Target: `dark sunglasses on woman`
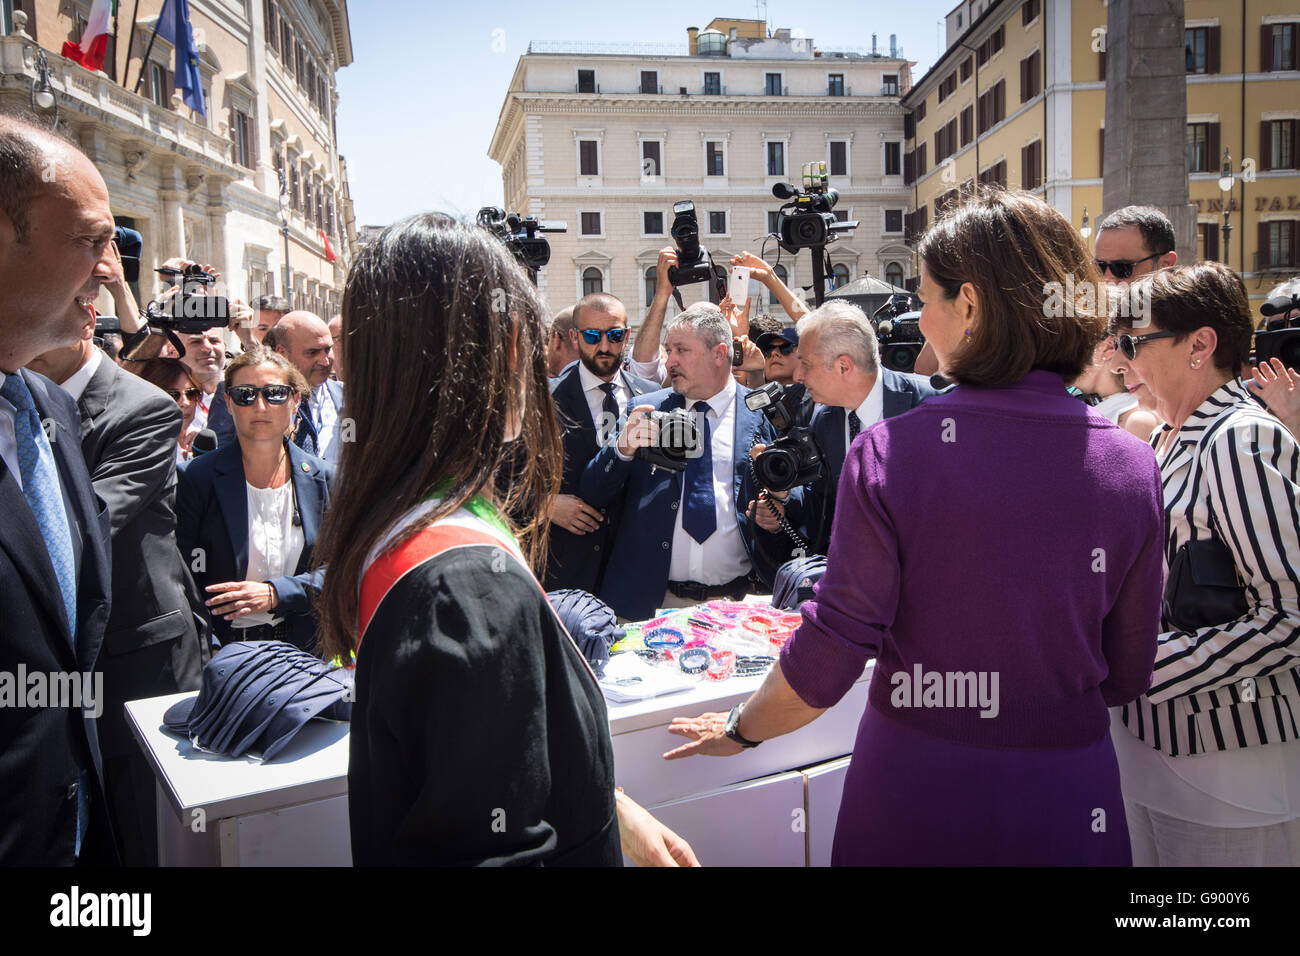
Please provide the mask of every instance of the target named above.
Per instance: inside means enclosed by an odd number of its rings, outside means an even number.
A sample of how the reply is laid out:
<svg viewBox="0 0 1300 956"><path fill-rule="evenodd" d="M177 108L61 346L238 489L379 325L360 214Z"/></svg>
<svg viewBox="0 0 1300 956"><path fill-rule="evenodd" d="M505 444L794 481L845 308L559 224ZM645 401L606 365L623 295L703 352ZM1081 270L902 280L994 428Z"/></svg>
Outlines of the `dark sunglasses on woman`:
<svg viewBox="0 0 1300 956"><path fill-rule="evenodd" d="M167 390L167 394L175 401L179 402L179 400L182 395L191 403L196 403L200 400L202 393L200 388L189 388L184 390Z"/></svg>
<svg viewBox="0 0 1300 956"><path fill-rule="evenodd" d="M759 347L761 352L765 358L770 356L774 350L783 356L787 356L791 355L795 347L792 343L785 342L779 345L771 344Z"/></svg>
<svg viewBox="0 0 1300 956"><path fill-rule="evenodd" d="M1095 259L1095 264L1103 276L1108 270L1116 279L1125 280L1132 276L1134 267L1138 264L1160 257L1164 253L1158 253L1135 261L1119 260L1105 260Z"/></svg>
<svg viewBox="0 0 1300 956"><path fill-rule="evenodd" d="M268 405L281 405L286 403L295 391L289 385L270 385L259 387L248 385L239 385L227 389L227 394L236 405L246 407L254 404L259 393L262 395Z"/></svg>
<svg viewBox="0 0 1300 956"><path fill-rule="evenodd" d="M1130 360L1136 357L1138 346L1152 340L1169 337L1174 337L1177 333L1170 331L1161 331L1137 336L1126 334L1115 336L1112 341L1114 347Z"/></svg>
<svg viewBox="0 0 1300 956"><path fill-rule="evenodd" d="M615 328L603 331L596 329L583 329L579 331L586 344L593 346L600 344L602 335L607 336L609 341L614 344L619 344L623 342L627 332L627 328Z"/></svg>

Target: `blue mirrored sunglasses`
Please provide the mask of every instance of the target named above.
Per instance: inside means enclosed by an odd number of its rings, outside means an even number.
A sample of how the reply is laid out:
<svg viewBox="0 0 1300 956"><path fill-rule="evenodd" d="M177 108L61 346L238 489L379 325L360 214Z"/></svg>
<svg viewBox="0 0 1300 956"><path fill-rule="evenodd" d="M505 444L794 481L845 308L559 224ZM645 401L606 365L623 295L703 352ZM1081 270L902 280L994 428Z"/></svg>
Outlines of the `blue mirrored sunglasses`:
<svg viewBox="0 0 1300 956"><path fill-rule="evenodd" d="M610 342L614 344L621 344L624 340L627 332L627 328L616 328L608 330L586 329L578 330L586 344L594 346L600 343L602 335L607 336Z"/></svg>

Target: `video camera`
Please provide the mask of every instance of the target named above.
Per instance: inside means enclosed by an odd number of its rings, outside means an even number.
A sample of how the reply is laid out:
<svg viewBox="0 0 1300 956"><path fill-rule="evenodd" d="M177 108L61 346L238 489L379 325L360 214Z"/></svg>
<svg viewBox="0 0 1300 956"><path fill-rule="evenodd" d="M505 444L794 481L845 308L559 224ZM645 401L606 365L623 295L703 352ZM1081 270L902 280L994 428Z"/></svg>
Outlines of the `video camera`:
<svg viewBox="0 0 1300 956"><path fill-rule="evenodd" d="M820 475L822 470L822 454L809 428L794 425L796 418L793 406L783 386L777 382L770 382L744 396L746 405L751 411L761 411L781 436L753 459L754 476L759 485L771 491L784 492L798 485L810 483Z"/></svg>
<svg viewBox="0 0 1300 956"><path fill-rule="evenodd" d="M778 244L792 255L805 248L812 250L813 266L813 287L816 306L820 306L824 301L826 268L825 247L860 224L855 220L842 222L836 219L832 210L838 200L838 192L829 186L825 161L804 164L802 174L803 191L788 183L778 183L773 186L773 195L780 199L789 201L779 208Z"/></svg>
<svg viewBox="0 0 1300 956"><path fill-rule="evenodd" d="M894 293L891 298L873 313L872 319L880 346L880 360L883 367L895 371L907 373L913 372L917 358L924 345L925 340L919 328L920 311L912 311L912 296L907 293Z"/></svg>
<svg viewBox="0 0 1300 956"><path fill-rule="evenodd" d="M550 257L550 246L548 241L537 233L561 233L567 231L567 224L563 222L544 222L531 215L521 217L517 212L507 213L499 207L488 206L480 209L477 215L477 223L501 239L535 282L537 270L548 264Z"/></svg>
<svg viewBox="0 0 1300 956"><path fill-rule="evenodd" d="M653 446L637 448L633 456L647 461L653 466L676 472L684 472L688 458L700 455L702 447L700 432L691 413L683 409L668 411L651 411L647 417L658 424L658 442Z"/></svg>
<svg viewBox="0 0 1300 956"><path fill-rule="evenodd" d="M1260 313L1267 321L1266 331L1257 332L1254 337L1255 356L1253 363L1260 366L1276 356L1287 368L1300 369L1300 317L1286 318L1293 311L1300 310L1300 294L1290 296L1282 295L1269 299L1261 306Z"/></svg>
<svg viewBox="0 0 1300 956"><path fill-rule="evenodd" d="M680 308L681 300L675 289L681 286L702 282L711 282L715 300L719 303L726 294L727 273L725 268L713 264L710 254L700 245L699 225L693 201L683 200L673 204L674 219L670 232L677 249L677 265L669 267L667 278L673 286Z"/></svg>
<svg viewBox="0 0 1300 956"><path fill-rule="evenodd" d="M217 280L196 264L192 264L180 270L164 266L156 270L168 285L177 291L169 297L162 297L149 303L145 310L147 324L171 332L185 334L201 333L210 328L227 325L229 320L229 305L226 297L207 294L206 290Z"/></svg>

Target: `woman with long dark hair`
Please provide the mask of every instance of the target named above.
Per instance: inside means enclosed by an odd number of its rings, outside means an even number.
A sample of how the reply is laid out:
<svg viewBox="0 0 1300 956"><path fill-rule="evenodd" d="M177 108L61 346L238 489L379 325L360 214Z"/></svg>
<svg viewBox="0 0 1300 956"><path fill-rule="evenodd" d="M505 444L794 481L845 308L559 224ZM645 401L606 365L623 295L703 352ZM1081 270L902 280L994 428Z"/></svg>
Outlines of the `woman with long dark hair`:
<svg viewBox="0 0 1300 956"><path fill-rule="evenodd" d="M356 864L535 864L618 865L620 844L637 862L693 862L689 847L616 791L606 709L595 677L551 608L532 570L544 564L549 510L562 476L560 433L547 385L542 299L504 246L486 231L427 214L391 226L361 252L347 279L342 330L348 341L349 409L356 440L343 446L339 481L316 555L329 568L321 598L321 637L325 657L356 654L356 699L352 717L349 789L352 852ZM509 460L509 481L493 480Z"/></svg>

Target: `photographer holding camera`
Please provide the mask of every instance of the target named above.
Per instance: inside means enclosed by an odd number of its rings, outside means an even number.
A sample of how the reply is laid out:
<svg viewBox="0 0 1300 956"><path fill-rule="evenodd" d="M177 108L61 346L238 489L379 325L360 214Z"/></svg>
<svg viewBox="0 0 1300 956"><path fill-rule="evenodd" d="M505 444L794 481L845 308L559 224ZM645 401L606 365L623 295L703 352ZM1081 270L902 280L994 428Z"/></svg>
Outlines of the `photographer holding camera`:
<svg viewBox="0 0 1300 956"><path fill-rule="evenodd" d="M699 302L671 320L666 338L667 372L671 387L630 401L627 420L615 444L603 448L582 474L580 496L597 509L621 502L617 533L600 595L623 619L647 619L658 607L687 606L724 596L736 599L760 587L770 587L775 568L764 555L773 533L756 526L749 513L760 492L750 463L750 447L775 440L775 430L760 412L749 409L743 399L750 392L732 379L732 331L718 306ZM660 428L666 414L687 409L694 412L699 441L683 452L669 448L669 428ZM680 471L672 465L673 454L686 462ZM792 500L801 501L801 489L794 489Z"/></svg>

